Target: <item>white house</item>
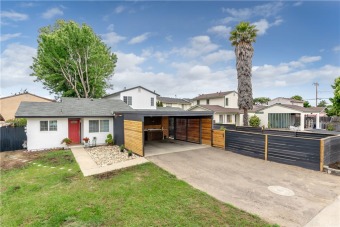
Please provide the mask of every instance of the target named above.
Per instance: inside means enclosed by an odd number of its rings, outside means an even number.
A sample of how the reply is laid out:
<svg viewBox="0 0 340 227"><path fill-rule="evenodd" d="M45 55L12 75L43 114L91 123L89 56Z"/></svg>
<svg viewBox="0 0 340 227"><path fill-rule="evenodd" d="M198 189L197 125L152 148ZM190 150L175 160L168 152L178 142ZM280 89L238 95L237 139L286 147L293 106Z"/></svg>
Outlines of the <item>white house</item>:
<svg viewBox="0 0 340 227"><path fill-rule="evenodd" d="M280 104L291 105L295 105L303 107L303 105L304 101L295 100L295 99L280 97L278 97L269 101L268 102L268 106L271 106L275 104Z"/></svg>
<svg viewBox="0 0 340 227"><path fill-rule="evenodd" d="M94 99L62 98L60 102L47 103L25 102L21 103L16 113L16 118L27 118L27 124L26 128L27 132L27 150L36 150L56 148L62 147L61 141L65 138L71 139L73 143L78 144L82 142L83 138L88 137L91 141L96 140L96 144L104 144L108 134L114 135L114 114L118 111L129 111L134 110L120 100L116 100Z"/></svg>
<svg viewBox="0 0 340 227"><path fill-rule="evenodd" d="M164 107L170 107L181 108L183 110L187 110L191 107L191 103L190 101L186 99L176 98L164 97L158 96L156 100L162 103Z"/></svg>
<svg viewBox="0 0 340 227"><path fill-rule="evenodd" d="M122 100L132 108L135 109L151 109L155 110L156 108L156 100L157 96L160 96L158 94L141 86L131 88L123 90L103 97L103 99L111 99Z"/></svg>

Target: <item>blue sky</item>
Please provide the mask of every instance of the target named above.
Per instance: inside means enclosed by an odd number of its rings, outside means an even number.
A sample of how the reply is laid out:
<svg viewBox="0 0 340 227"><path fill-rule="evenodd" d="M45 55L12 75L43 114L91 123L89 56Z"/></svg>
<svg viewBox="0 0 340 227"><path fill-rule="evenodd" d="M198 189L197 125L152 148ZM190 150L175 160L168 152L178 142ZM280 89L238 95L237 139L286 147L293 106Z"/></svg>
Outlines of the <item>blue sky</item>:
<svg viewBox="0 0 340 227"><path fill-rule="evenodd" d="M257 41L254 45L253 70L253 97L264 96L274 98L279 96L288 97L298 94L307 99L315 99L314 81L319 83L319 97L328 98L332 96L331 85L336 77L340 75L340 2L336 1L281 1L188 1L182 2L164 1L144 1L126 2L108 1L97 2L78 1L52 2L42 1L26 2L1 1L1 96L11 95L24 89L41 96L52 97L43 87L41 83L33 82L34 78L29 76L31 72L29 68L36 53L38 31L41 27L54 24L56 19L72 20L90 25L94 30L119 58L112 81L114 89L107 92L117 91L126 87L141 85L158 93L163 96L190 98L205 93L237 89L234 48L229 43L229 33L239 21L248 21L256 25L259 30ZM310 100L311 104L315 104L314 100Z"/></svg>

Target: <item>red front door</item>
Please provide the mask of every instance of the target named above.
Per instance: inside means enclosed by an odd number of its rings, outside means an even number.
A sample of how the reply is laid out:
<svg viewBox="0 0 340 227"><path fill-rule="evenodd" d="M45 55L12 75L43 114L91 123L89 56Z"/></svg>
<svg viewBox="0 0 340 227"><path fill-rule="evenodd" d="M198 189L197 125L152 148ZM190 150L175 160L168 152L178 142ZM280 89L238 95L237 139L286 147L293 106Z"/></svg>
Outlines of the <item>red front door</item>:
<svg viewBox="0 0 340 227"><path fill-rule="evenodd" d="M71 139L72 143L78 144L79 142L80 144L80 119L69 119L68 122L68 129L69 139Z"/></svg>

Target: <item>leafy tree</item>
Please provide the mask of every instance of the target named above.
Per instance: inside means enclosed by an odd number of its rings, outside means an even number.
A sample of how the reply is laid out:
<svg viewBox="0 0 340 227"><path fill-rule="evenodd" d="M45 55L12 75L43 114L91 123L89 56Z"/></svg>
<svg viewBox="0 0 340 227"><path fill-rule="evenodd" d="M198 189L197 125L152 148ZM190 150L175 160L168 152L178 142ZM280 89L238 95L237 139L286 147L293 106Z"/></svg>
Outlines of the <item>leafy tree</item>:
<svg viewBox="0 0 340 227"><path fill-rule="evenodd" d="M163 103L161 101L157 101L156 104L157 107L163 107Z"/></svg>
<svg viewBox="0 0 340 227"><path fill-rule="evenodd" d="M41 81L45 87L52 93L55 93L64 97L72 97L97 98L102 97L105 93L105 89L110 87L109 79L113 76L113 72L116 65L117 58L115 54L111 53L110 48L104 44L100 38L93 32L92 28L85 24L79 25L73 21L67 22L59 19L53 26L42 27L39 31L37 57L33 59L33 64L31 67L33 70L32 76L36 77L36 81Z"/></svg>
<svg viewBox="0 0 340 227"><path fill-rule="evenodd" d="M299 95L295 95L291 97L291 99L300 100L298 101L303 101L303 98Z"/></svg>
<svg viewBox="0 0 340 227"><path fill-rule="evenodd" d="M250 126L255 127L259 127L259 126L261 122L261 121L258 116L254 115L255 116L250 117L249 122Z"/></svg>
<svg viewBox="0 0 340 227"><path fill-rule="evenodd" d="M332 105L333 106L328 107L326 111L328 116L340 116L340 77L337 77L334 82L334 86L333 84L332 87L334 90L334 97L329 99L331 101Z"/></svg>
<svg viewBox="0 0 340 227"><path fill-rule="evenodd" d="M252 43L256 41L257 30L255 25L250 25L249 22L240 22L230 34L230 40L232 45L235 46L236 64L238 83L238 103L239 109L243 109L244 113L243 120L244 126L248 126L248 110L253 108L252 85L251 79L252 73L252 58L254 51Z"/></svg>
<svg viewBox="0 0 340 227"><path fill-rule="evenodd" d="M257 97L259 98L254 98L253 100L253 104L256 105L260 105L267 104L271 99L268 97Z"/></svg>
<svg viewBox="0 0 340 227"><path fill-rule="evenodd" d="M308 102L310 101L304 101L303 106L306 108L311 107L310 103Z"/></svg>
<svg viewBox="0 0 340 227"><path fill-rule="evenodd" d="M6 123L10 123L16 127L23 127L27 125L27 119L25 118L17 118L13 119L10 119L5 121Z"/></svg>
<svg viewBox="0 0 340 227"><path fill-rule="evenodd" d="M317 106L320 107L326 107L327 106L327 102L325 100L321 100L318 104Z"/></svg>

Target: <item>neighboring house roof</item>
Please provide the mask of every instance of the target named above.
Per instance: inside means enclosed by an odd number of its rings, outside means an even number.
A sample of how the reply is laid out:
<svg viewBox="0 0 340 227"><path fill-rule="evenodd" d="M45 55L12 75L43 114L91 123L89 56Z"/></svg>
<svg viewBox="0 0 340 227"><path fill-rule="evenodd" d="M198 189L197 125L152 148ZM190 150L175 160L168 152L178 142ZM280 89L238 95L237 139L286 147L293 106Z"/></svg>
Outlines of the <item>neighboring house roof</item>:
<svg viewBox="0 0 340 227"><path fill-rule="evenodd" d="M224 97L224 96L234 92L236 91L226 91L224 92L219 92L206 94L202 94L192 99L195 100L199 100L203 99L216 98Z"/></svg>
<svg viewBox="0 0 340 227"><path fill-rule="evenodd" d="M163 103L181 104L191 104L191 102L184 99L178 98L162 97L158 96L160 97L157 97L157 100Z"/></svg>
<svg viewBox="0 0 340 227"><path fill-rule="evenodd" d="M307 108L295 105L282 104L278 103L270 106L266 106L257 110L256 111L256 112L273 107L274 106L283 106L281 107L292 109L300 112L307 113L320 113L324 112L325 108L326 107L311 107Z"/></svg>
<svg viewBox="0 0 340 227"><path fill-rule="evenodd" d="M31 117L97 117L112 116L114 112L119 111L133 111L133 109L121 100L94 99L79 98L68 98L64 97L61 102L46 103L26 102L22 102L19 107L17 111L15 116L18 117L30 118Z"/></svg>
<svg viewBox="0 0 340 227"><path fill-rule="evenodd" d="M27 95L35 96L35 97L43 99L48 101L55 102L55 100L51 99L50 99L36 95L28 92L24 92L24 93L15 94L13 95L0 98L0 100L6 99L19 96L25 95L29 94Z"/></svg>
<svg viewBox="0 0 340 227"><path fill-rule="evenodd" d="M291 102L296 103L304 103L304 101L302 101L294 99L282 97L278 97L269 101L273 101L277 99L284 99Z"/></svg>
<svg viewBox="0 0 340 227"><path fill-rule="evenodd" d="M209 111L215 112L218 113L240 113L240 110L237 108L225 108L221 106L217 105L197 105L195 106L190 108L189 110L191 110L197 107L201 107L201 108L206 110Z"/></svg>
<svg viewBox="0 0 340 227"><path fill-rule="evenodd" d="M160 111L183 111L183 109L178 107L157 107L157 109L155 110Z"/></svg>
<svg viewBox="0 0 340 227"><path fill-rule="evenodd" d="M122 92L128 91L131 90L138 88L144 89L145 90L156 95L157 96L158 96L160 95L154 92L156 91L152 91L141 86L137 86L135 87L131 87L133 88L126 89L110 94L103 97L103 98L107 98L108 97L117 95L121 93Z"/></svg>

